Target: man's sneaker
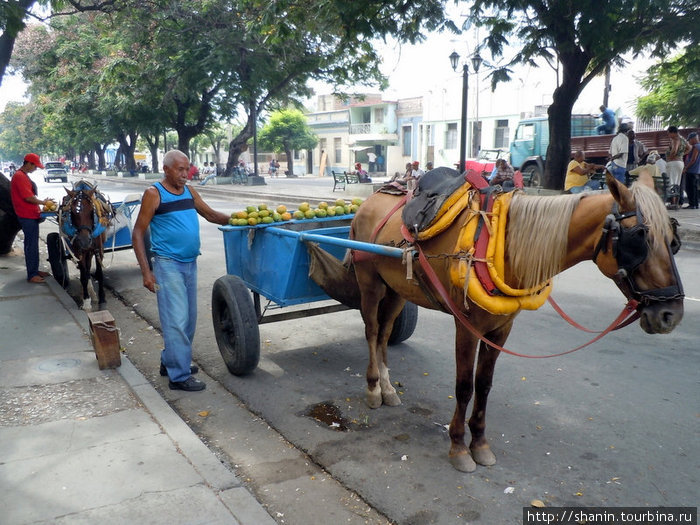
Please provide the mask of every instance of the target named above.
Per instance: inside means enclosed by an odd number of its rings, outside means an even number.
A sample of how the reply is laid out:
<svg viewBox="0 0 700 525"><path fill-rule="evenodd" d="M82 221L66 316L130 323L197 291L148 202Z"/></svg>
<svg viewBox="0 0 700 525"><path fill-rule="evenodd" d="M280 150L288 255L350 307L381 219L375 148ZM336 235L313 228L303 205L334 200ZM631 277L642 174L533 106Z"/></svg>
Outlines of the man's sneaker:
<svg viewBox="0 0 700 525"><path fill-rule="evenodd" d="M162 363L161 362L160 369L160 375L164 377L168 375L167 370L164 364ZM196 374L200 371L199 370L198 366L191 364L190 369L192 375Z"/></svg>
<svg viewBox="0 0 700 525"><path fill-rule="evenodd" d="M195 391L200 391L206 389L206 384L203 382L191 376L187 380L178 382L169 381L169 388L172 390Z"/></svg>

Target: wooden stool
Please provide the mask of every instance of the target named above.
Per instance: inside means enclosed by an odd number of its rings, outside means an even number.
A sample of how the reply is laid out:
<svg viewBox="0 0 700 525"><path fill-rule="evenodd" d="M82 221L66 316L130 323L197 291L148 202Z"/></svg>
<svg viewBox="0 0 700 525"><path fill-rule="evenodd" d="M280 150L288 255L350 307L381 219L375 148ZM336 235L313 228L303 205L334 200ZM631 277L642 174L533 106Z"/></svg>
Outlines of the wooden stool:
<svg viewBox="0 0 700 525"><path fill-rule="evenodd" d="M87 313L89 324L91 338L100 370L115 368L121 366L119 335L114 318L108 310Z"/></svg>

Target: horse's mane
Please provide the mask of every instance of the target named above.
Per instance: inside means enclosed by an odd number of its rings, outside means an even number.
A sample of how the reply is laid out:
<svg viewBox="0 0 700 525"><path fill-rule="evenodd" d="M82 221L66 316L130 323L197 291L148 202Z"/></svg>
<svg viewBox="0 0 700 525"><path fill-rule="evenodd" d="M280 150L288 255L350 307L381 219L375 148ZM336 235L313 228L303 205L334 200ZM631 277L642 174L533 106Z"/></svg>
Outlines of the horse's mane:
<svg viewBox="0 0 700 525"><path fill-rule="evenodd" d="M630 188L635 199L637 207L641 212L643 217L643 223L649 228L649 234L647 238L650 244L650 250L656 251L665 247L666 243L671 241L673 233L667 211L663 202L655 190L636 181Z"/></svg>
<svg viewBox="0 0 700 525"><path fill-rule="evenodd" d="M574 210L585 193L555 197L547 196L531 196L516 192L510 204L508 219L508 234L506 240L506 252L510 260L512 274L520 281L516 284L523 289L537 286L559 273L567 251L567 239L571 216ZM644 223L649 229L648 239L651 250L660 250L671 240L673 233L665 206L655 190L636 181L630 188L638 208L642 214Z"/></svg>
<svg viewBox="0 0 700 525"><path fill-rule="evenodd" d="M518 277L517 286L525 289L534 287L546 281L561 271L561 266L567 251L567 241L570 219L583 194L556 196L531 196L516 192L511 201L508 214L508 230L505 249L510 261L512 274Z"/></svg>

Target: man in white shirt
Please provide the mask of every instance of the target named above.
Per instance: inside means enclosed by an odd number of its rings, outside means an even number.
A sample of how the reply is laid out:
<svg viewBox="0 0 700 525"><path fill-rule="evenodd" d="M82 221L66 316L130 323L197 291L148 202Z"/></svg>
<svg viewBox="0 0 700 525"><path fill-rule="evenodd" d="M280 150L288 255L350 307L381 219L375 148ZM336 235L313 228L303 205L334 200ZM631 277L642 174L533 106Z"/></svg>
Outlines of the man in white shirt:
<svg viewBox="0 0 700 525"><path fill-rule="evenodd" d="M616 179L624 184L629 146L629 140L627 136L628 128L626 124L621 124L618 129L617 135L611 141L609 152L611 160L610 166L610 170L612 174Z"/></svg>

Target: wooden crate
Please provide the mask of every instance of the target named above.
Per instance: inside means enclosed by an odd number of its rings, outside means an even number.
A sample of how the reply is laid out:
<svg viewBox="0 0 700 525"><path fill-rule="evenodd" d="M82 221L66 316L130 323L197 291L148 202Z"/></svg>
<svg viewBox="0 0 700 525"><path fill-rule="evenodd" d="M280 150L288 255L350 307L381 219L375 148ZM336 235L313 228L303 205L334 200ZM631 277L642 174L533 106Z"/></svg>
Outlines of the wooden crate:
<svg viewBox="0 0 700 525"><path fill-rule="evenodd" d="M108 310L87 313L89 322L90 334L91 338L100 370L119 367L121 364L119 335L114 318Z"/></svg>

